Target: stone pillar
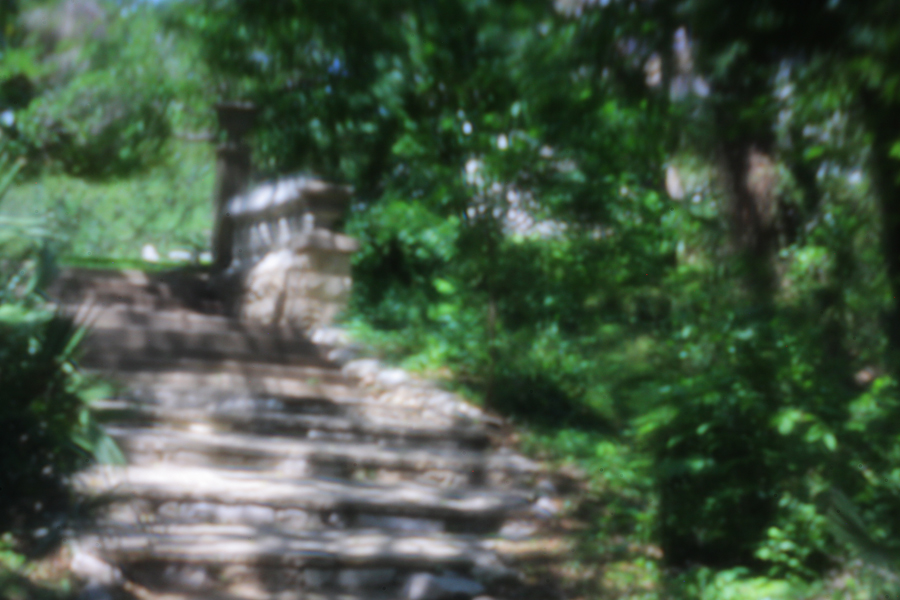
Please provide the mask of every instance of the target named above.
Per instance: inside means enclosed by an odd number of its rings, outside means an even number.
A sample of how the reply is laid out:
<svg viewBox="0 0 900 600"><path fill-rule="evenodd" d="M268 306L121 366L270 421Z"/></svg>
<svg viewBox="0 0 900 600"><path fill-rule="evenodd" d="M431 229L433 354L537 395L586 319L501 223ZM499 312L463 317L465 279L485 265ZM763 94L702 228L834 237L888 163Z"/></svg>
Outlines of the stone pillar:
<svg viewBox="0 0 900 600"><path fill-rule="evenodd" d="M229 200L246 189L251 176L251 158L249 146L245 143L244 138L255 122L256 110L253 105L246 103L221 103L216 106L219 127L227 133L227 140L217 147L216 176L214 194L214 227L212 243L214 266L217 270L224 270L231 264L233 256L233 221L226 213L226 207Z"/></svg>
<svg viewBox="0 0 900 600"><path fill-rule="evenodd" d="M330 324L347 302L351 289L351 256L358 248L358 243L349 237L323 229L314 229L296 236L287 248L270 253L250 270L246 279L239 312L242 321L266 326L287 327L305 332Z"/></svg>

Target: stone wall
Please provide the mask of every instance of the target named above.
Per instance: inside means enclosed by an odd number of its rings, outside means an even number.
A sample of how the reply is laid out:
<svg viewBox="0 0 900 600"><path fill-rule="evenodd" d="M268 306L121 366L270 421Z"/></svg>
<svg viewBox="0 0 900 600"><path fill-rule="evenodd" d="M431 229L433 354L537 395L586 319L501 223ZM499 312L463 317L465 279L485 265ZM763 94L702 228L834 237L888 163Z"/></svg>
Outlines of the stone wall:
<svg viewBox="0 0 900 600"><path fill-rule="evenodd" d="M243 287L238 308L240 319L245 322L261 325L293 328L308 332L312 329L328 325L346 304L351 290L350 261L352 253L357 249L357 242L349 237L323 229L314 229L308 232L295 235L288 247L271 251L251 267L243 278Z"/></svg>
<svg viewBox="0 0 900 600"><path fill-rule="evenodd" d="M351 255L358 248L355 240L332 230L339 223L349 206L352 191L348 187L330 184L311 177L289 177L262 184L232 198L222 206L222 215L228 226L221 228L222 246L227 248L227 262L216 277L215 287L228 306L228 312L248 324L290 328L309 335L313 329L329 325L347 302L351 288Z"/></svg>

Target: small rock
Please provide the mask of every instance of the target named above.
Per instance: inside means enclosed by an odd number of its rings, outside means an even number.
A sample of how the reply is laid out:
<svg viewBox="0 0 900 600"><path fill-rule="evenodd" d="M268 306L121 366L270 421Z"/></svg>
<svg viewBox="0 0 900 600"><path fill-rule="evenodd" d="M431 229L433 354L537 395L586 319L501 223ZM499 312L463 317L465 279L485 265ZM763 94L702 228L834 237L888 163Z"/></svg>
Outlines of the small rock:
<svg viewBox="0 0 900 600"><path fill-rule="evenodd" d="M238 505L232 506L224 505L217 508L216 512L217 522L224 523L234 523L265 524L273 522L275 518L275 510L269 507L254 505Z"/></svg>
<svg viewBox="0 0 900 600"><path fill-rule="evenodd" d="M376 376L380 368L380 362L374 359L359 359L347 363L342 369L343 373L348 376L363 379Z"/></svg>
<svg viewBox="0 0 900 600"><path fill-rule="evenodd" d="M347 520L343 516L337 512L333 512L326 518L326 523L331 526L340 529L345 529L348 525Z"/></svg>
<svg viewBox="0 0 900 600"><path fill-rule="evenodd" d="M429 573L415 573L407 581L402 597L406 600L449 600L459 595L474 596L481 594L485 591L483 586L477 582L457 574L448 572L440 576Z"/></svg>
<svg viewBox="0 0 900 600"><path fill-rule="evenodd" d="M410 377L403 369L389 369L381 371L378 375L376 379L378 383L387 386L396 386L409 381Z"/></svg>
<svg viewBox="0 0 900 600"><path fill-rule="evenodd" d="M669 165L666 170L665 185L667 192L672 199L677 200L683 200L685 193L680 176L675 166Z"/></svg>
<svg viewBox="0 0 900 600"><path fill-rule="evenodd" d="M361 514L356 518L355 526L362 528L374 528L393 531L422 532L442 532L444 528L443 521L439 520L410 517L366 514Z"/></svg>
<svg viewBox="0 0 900 600"><path fill-rule="evenodd" d="M333 362L340 364L346 364L358 358L359 352L352 348L336 348L327 353L327 359Z"/></svg>
<svg viewBox="0 0 900 600"><path fill-rule="evenodd" d="M309 339L315 343L330 346L345 346L350 344L351 340L346 331L335 327L322 327L314 329Z"/></svg>
<svg viewBox="0 0 900 600"><path fill-rule="evenodd" d="M560 512L561 508L559 500L554 500L546 496L542 496L535 503L532 508L533 512L539 517L547 519L554 517Z"/></svg>
<svg viewBox="0 0 900 600"><path fill-rule="evenodd" d="M556 486L548 479L541 479L536 486L537 490L542 492L548 495L556 495L557 491Z"/></svg>
<svg viewBox="0 0 900 600"><path fill-rule="evenodd" d="M88 582L90 586L102 586L120 583L123 579L121 571L117 568L107 563L101 559L80 549L76 549L70 563L70 568L73 573L80 578Z"/></svg>
<svg viewBox="0 0 900 600"><path fill-rule="evenodd" d="M512 539L525 539L535 534L537 530L537 526L534 523L518 521L512 521L503 525L500 531L500 535Z"/></svg>
<svg viewBox="0 0 900 600"><path fill-rule="evenodd" d="M160 256L158 252L155 247L151 244L147 244L143 246L141 252L141 256L142 260L149 262L157 262L160 260Z"/></svg>
<svg viewBox="0 0 900 600"><path fill-rule="evenodd" d="M319 589L333 585L336 579L336 573L334 570L312 569L306 569L303 573L303 579L307 587L313 589Z"/></svg>
<svg viewBox="0 0 900 600"><path fill-rule="evenodd" d="M340 588L352 591L361 591L368 588L383 587L392 584L397 574L397 569L383 568L381 569L342 569L338 575L338 584Z"/></svg>
<svg viewBox="0 0 900 600"><path fill-rule="evenodd" d="M304 458L290 458L279 463L277 470L282 473L299 477L310 474L310 466L308 460Z"/></svg>
<svg viewBox="0 0 900 600"><path fill-rule="evenodd" d="M311 519L311 516L305 511L294 509L284 509L277 512L276 519L279 524L285 527L290 528L309 527Z"/></svg>
<svg viewBox="0 0 900 600"><path fill-rule="evenodd" d="M193 257L192 253L186 250L178 249L173 249L168 254L168 259L175 261L191 261Z"/></svg>
<svg viewBox="0 0 900 600"><path fill-rule="evenodd" d="M201 566L189 565L170 565L165 568L163 576L166 581L192 589L198 589L203 587L209 582L209 576L205 568Z"/></svg>
<svg viewBox="0 0 900 600"><path fill-rule="evenodd" d="M487 585L492 585L502 582L512 582L519 581L520 575L513 569L506 566L495 555L486 555L476 559L476 564L471 571L471 575L480 582Z"/></svg>
<svg viewBox="0 0 900 600"><path fill-rule="evenodd" d="M113 600L113 596L105 586L104 586L94 584L86 586L77 597L76 600Z"/></svg>

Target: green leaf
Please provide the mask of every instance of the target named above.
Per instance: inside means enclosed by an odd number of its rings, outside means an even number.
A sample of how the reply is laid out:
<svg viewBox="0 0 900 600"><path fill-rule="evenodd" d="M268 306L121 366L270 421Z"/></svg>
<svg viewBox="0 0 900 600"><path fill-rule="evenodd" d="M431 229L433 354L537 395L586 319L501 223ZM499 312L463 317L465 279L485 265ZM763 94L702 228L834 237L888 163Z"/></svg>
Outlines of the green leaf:
<svg viewBox="0 0 900 600"><path fill-rule="evenodd" d="M900 141L893 143L889 152L889 156L897 160L900 160Z"/></svg>
<svg viewBox="0 0 900 600"><path fill-rule="evenodd" d="M456 293L456 287L450 282L446 280L442 279L437 279L434 281L434 285L438 292L445 295L450 295Z"/></svg>
<svg viewBox="0 0 900 600"><path fill-rule="evenodd" d="M825 152L825 148L822 146L813 146L808 148L804 151L803 156L806 161L813 161L821 157Z"/></svg>
<svg viewBox="0 0 900 600"><path fill-rule="evenodd" d="M24 166L25 162L25 158L20 158L10 167L8 167L4 164L0 165L5 172L0 171L0 204L1 204L6 193L14 182L15 178Z"/></svg>

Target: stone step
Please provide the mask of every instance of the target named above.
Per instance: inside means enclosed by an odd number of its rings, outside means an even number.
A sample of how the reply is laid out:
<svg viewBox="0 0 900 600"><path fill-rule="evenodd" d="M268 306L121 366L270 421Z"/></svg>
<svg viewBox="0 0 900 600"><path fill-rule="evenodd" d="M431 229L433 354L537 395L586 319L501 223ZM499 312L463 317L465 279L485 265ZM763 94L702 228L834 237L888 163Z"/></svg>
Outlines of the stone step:
<svg viewBox="0 0 900 600"><path fill-rule="evenodd" d="M243 324L223 315L198 313L194 311L176 308L153 310L136 306L117 304L99 304L92 306L86 306L82 304L63 304L59 303L54 306L63 313L72 316L79 325L86 325L93 329L116 329L126 327L142 327L150 330L201 333L216 333L227 332L277 335L283 337L290 337L290 332Z"/></svg>
<svg viewBox="0 0 900 600"><path fill-rule="evenodd" d="M188 358L214 361L237 360L261 361L287 365L304 365L327 366L329 362L320 355L314 344L306 339L286 339L250 333L231 331L212 332L170 331L160 331L137 326L113 328L93 328L85 340L85 350L82 361L84 365L114 370L142 368L148 359L157 364L178 364L181 359Z"/></svg>
<svg viewBox="0 0 900 600"><path fill-rule="evenodd" d="M420 407L387 402L380 402L357 395L350 396L313 394L300 395L305 387L311 392L322 391L320 386L279 386L292 388L295 394L286 396L249 391L221 390L206 388L193 389L155 384L145 385L132 384L120 399L133 402L138 405L148 405L160 408L189 409L214 412L228 411L245 413L250 416L264 412L292 415L305 414L340 416L358 416L375 419L394 419L401 418L405 421L448 426L474 424L473 418L455 412L455 407L449 404Z"/></svg>
<svg viewBox="0 0 900 600"><path fill-rule="evenodd" d="M239 468L303 476L326 475L360 481L369 480L416 480L447 484L462 481L471 485L507 486L510 481L528 483L539 471L538 465L522 456L511 453L485 455L481 452L463 451L441 451L433 449L392 449L370 444L341 444L272 438L264 436L151 429L112 428L107 431L115 438L131 463L141 465L167 463L186 465L203 465L221 468Z"/></svg>
<svg viewBox="0 0 900 600"><path fill-rule="evenodd" d="M150 371L154 364L144 361L142 367L148 370L128 373L114 373L112 377L134 391L130 397L141 400L155 399L154 403L184 407L198 407L231 402L241 399L277 399L287 404L308 404L312 401L356 408L366 406L369 413L391 411L406 415L411 419L426 420L432 423L456 424L471 423L476 417L491 425L489 418L464 412L460 402L449 394L425 390L419 394L398 396L391 394L377 395L369 390L356 385L354 378L345 376L335 369L308 367L288 367L255 363L182 361L178 369L170 369L166 364L156 371Z"/></svg>
<svg viewBox="0 0 900 600"><path fill-rule="evenodd" d="M510 512L527 510L532 500L526 494L477 488L445 489L407 483L396 485L367 484L336 479L316 478L297 479L290 476L265 475L231 470L167 465L145 467L137 466L96 468L78 475L75 481L77 488L87 494L106 496L117 499L132 498L149 501L158 504L167 502L227 505L251 505L276 510L294 509L311 513L335 513L401 516L451 520L473 520L500 523Z"/></svg>
<svg viewBox="0 0 900 600"><path fill-rule="evenodd" d="M271 592L258 583L250 583L231 585L227 591L208 590L200 594L194 593L155 592L129 581L121 587L129 594L129 599L140 600L409 600L409 595L393 590L389 592L376 589L363 592L317 591L296 589L277 592Z"/></svg>
<svg viewBox="0 0 900 600"><path fill-rule="evenodd" d="M169 308L220 309L219 305L211 296L209 287L202 274L176 273L147 274L137 270L102 270L75 268L65 268L48 288L48 296L59 304L126 305L152 310Z"/></svg>
<svg viewBox="0 0 900 600"><path fill-rule="evenodd" d="M322 397L337 397L357 395L357 382L354 378L345 376L340 370L329 366L284 365L255 361L179 359L177 366L173 367L166 361L157 361L152 358L146 358L137 370L114 371L109 374L132 387L145 387L162 386L172 389L208 391L217 390L231 393L252 392L301 397L317 396ZM88 368L88 370L105 373L109 371Z"/></svg>
<svg viewBox="0 0 900 600"><path fill-rule="evenodd" d="M554 560L559 558L559 548L543 540L527 543L443 534L417 535L354 531L307 532L301 535L290 535L267 528L242 525L179 525L165 526L122 527L83 537L80 543L105 559L120 565L127 577L152 590L207 592L223 592L251 588L254 583L264 582L266 591L271 594L287 591L333 590L358 591L377 589L386 593L400 593L414 574L450 570L456 578L490 582L510 575L510 571L497 557L497 548L501 546L520 559L527 556L529 560Z"/></svg>
<svg viewBox="0 0 900 600"><path fill-rule="evenodd" d="M246 326L224 316L224 305L213 298L211 281L202 273L97 272L70 268L50 289L59 309L90 327L83 365L121 381L130 391L95 404L96 413L125 451L131 465L123 468L98 467L75 477L76 488L90 495L102 510L80 541L118 566L126 574L129 595L140 600L468 600L482 593L507 598L523 596L489 582L512 575L505 563L558 560L572 551L562 538L545 537L562 505L552 485L545 486L537 465L513 453L488 453L497 422L449 394L361 361L342 371L324 357L332 350L283 329Z"/></svg>
<svg viewBox="0 0 900 600"><path fill-rule="evenodd" d="M455 448L481 450L490 445L490 436L483 428L476 425L452 426L454 427L417 425L399 418L389 420L309 414L287 414L276 412L260 412L249 416L245 411L228 409L206 410L161 407L127 401L96 401L91 406L99 421L109 426L146 426L151 424L198 431L237 432L334 441L372 442L377 441L383 444L395 444L408 447L428 444Z"/></svg>
<svg viewBox="0 0 900 600"><path fill-rule="evenodd" d="M147 560L216 564L272 565L289 567L384 566L434 567L467 567L475 565L480 557L487 562L492 558L491 543L478 537L443 534L417 535L362 531L322 531L293 536L270 528L245 525L194 524L190 525L111 526L79 537L80 544L106 559L114 558L119 564Z"/></svg>
<svg viewBox="0 0 900 600"><path fill-rule="evenodd" d="M122 404L118 406L107 403L105 407L124 410L130 407L152 407L162 411L169 410L178 411L191 410L215 418L224 414L229 421L243 415L250 420L264 414L269 420L283 414L289 421L292 417L305 415L321 417L346 418L367 421L404 423L413 426L441 427L476 426L473 421L463 416L451 417L430 409L420 410L413 407L371 403L359 399L345 398L335 401L324 398L283 398L270 396L238 397L219 395L211 396L190 394L186 396L176 393L170 394L164 389L152 395L132 391L126 397L111 399L110 402L118 401Z"/></svg>

